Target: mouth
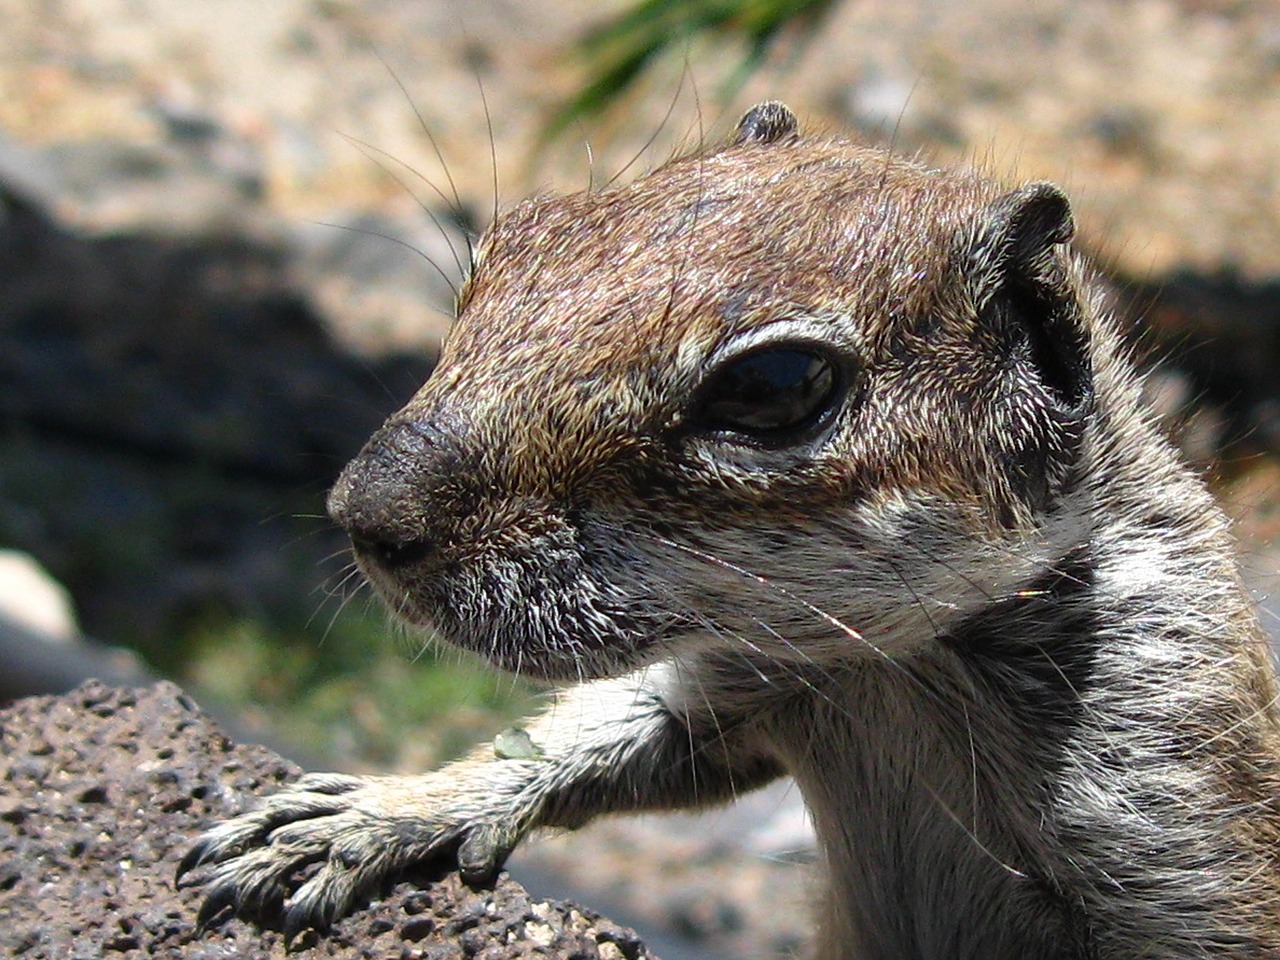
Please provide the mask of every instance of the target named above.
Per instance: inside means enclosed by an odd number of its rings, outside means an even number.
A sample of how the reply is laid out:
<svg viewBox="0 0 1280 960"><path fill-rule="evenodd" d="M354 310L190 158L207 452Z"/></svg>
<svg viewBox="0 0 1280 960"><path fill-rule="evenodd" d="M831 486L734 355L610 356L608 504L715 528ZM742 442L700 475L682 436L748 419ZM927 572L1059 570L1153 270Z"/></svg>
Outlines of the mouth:
<svg viewBox="0 0 1280 960"><path fill-rule="evenodd" d="M671 614L637 600L612 584L609 577L590 578L579 565L515 559L484 563L435 563L425 558L435 555L430 547L411 543L394 546L353 542L357 564L396 618L431 631L449 645L479 655L497 669L542 680L577 681L622 675L660 658L660 652L680 630Z"/></svg>
<svg viewBox="0 0 1280 960"><path fill-rule="evenodd" d="M377 541L352 535L352 545L357 559L368 576L369 568L385 570L393 574L397 571L409 569L423 565L435 552L435 546L431 541L423 539L411 540L400 543Z"/></svg>

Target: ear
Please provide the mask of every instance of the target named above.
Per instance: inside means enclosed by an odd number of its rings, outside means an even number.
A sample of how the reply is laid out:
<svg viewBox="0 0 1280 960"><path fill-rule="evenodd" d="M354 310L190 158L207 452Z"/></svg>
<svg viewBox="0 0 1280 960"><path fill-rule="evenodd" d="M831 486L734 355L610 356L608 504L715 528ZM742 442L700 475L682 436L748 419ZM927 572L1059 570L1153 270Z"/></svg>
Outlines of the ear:
<svg viewBox="0 0 1280 960"><path fill-rule="evenodd" d="M1035 183L1001 196L981 213L977 236L969 252L989 308L1000 312L1027 340L1032 361L1041 379L1067 412L1082 413L1092 397L1092 377L1088 337L1079 296L1060 246L1069 242L1074 234L1074 221L1067 197L1053 184Z"/></svg>
<svg viewBox="0 0 1280 960"><path fill-rule="evenodd" d="M750 143L767 144L795 140L798 136L798 121L794 113L779 101L768 101L753 106L739 121L733 143L739 145Z"/></svg>

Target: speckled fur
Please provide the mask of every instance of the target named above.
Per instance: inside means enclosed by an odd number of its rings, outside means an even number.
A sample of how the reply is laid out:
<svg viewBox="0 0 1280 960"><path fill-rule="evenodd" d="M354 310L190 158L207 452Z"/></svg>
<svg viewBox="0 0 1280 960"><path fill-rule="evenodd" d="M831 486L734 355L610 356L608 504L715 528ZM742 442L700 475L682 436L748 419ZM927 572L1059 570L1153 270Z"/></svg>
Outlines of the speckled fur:
<svg viewBox="0 0 1280 960"><path fill-rule="evenodd" d="M503 216L485 238L437 372L349 466L331 498L334 515L353 533L364 570L398 614L515 671L582 681L529 727L542 756L500 760L484 749L438 773L402 778L313 777L202 838L185 865L213 862L208 910L281 911L293 929L337 916L406 862L454 851L467 877L490 873L531 828L578 825L602 813L720 802L789 772L812 809L830 878L815 955L822 958L1280 958L1277 684L1218 509L1139 409L1135 377L1074 253L1067 201L1045 184L1008 188L971 173L935 170L836 139L801 137L780 106L752 112L731 145L671 163L628 186L526 202ZM695 428L689 414L699 385L721 357L764 342L824 344L853 370L837 415L812 442L770 449ZM318 861L320 869L295 889L294 867Z"/></svg>

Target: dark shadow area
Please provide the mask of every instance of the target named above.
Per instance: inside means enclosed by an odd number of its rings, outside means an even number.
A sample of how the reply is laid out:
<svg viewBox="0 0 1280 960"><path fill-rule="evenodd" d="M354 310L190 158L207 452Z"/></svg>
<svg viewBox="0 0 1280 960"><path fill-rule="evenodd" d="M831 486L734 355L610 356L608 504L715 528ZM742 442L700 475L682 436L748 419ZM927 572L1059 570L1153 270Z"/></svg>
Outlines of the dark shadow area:
<svg viewBox="0 0 1280 960"><path fill-rule="evenodd" d="M1189 380L1189 399L1193 405L1212 405L1226 414L1219 452L1228 456L1248 452L1280 453L1280 317L1280 279L1257 283L1227 272L1208 275L1180 272L1169 277L1141 282L1124 280L1115 282L1124 315L1134 319L1130 327L1144 358L1181 371Z"/></svg>
<svg viewBox="0 0 1280 960"><path fill-rule="evenodd" d="M166 665L160 638L207 612L262 615L287 624L314 614L322 599L315 589L343 563L344 540L323 515L324 494L332 479L381 421L415 391L431 369L427 356L392 356L370 364L344 351L332 338L293 277L286 243L228 231L211 236L130 235L87 237L61 227L45 210L0 185L0 544L29 551L73 592L87 633L139 643L152 659Z"/></svg>

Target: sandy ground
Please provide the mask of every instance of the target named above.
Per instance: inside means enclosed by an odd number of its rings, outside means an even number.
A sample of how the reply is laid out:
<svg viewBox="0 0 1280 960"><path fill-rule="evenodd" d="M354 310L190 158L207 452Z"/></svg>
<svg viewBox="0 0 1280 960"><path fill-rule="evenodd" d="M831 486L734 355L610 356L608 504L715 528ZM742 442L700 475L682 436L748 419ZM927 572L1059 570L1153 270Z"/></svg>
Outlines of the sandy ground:
<svg viewBox="0 0 1280 960"><path fill-rule="evenodd" d="M1274 276L1280 266L1280 5L1274 0L1112 0L1098 3L931 0L839 3L810 43L784 42L744 88L723 99L724 80L738 61L736 47L700 40L659 67L617 110L537 159L530 152L547 112L580 76L571 43L621 3L427 0L423 2L308 0L185 2L178 0L0 0L0 132L30 143L105 136L143 142L161 137L164 115L211 116L230 126L267 160L270 199L281 208L308 217L336 205L407 202L402 190L348 136L424 176L449 194L449 179L481 223L493 205L494 163L502 203L539 188L574 189L587 182L587 140L597 177L619 169L652 138L641 167L665 157L675 144L714 135L755 99L781 96L813 122L859 129L869 138L894 136L899 147L1061 181L1074 194L1088 240L1140 276L1170 271L1235 269L1253 278ZM432 188L416 183L428 204L438 204ZM449 162L446 177L430 138Z"/></svg>

